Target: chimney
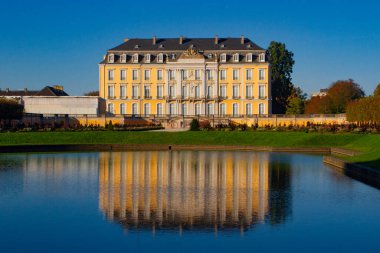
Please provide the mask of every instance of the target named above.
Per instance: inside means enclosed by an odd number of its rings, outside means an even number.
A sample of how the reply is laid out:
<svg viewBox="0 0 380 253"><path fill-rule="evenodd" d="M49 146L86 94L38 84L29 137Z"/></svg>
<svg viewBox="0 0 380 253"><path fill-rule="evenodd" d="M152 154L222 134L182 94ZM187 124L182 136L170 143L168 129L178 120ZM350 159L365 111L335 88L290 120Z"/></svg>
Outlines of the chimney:
<svg viewBox="0 0 380 253"><path fill-rule="evenodd" d="M155 45L156 45L156 36L153 36L152 40L152 44Z"/></svg>
<svg viewBox="0 0 380 253"><path fill-rule="evenodd" d="M183 43L183 36L181 35L179 39L179 44L182 45Z"/></svg>
<svg viewBox="0 0 380 253"><path fill-rule="evenodd" d="M54 89L63 91L63 86L59 85L54 85L53 87Z"/></svg>
<svg viewBox="0 0 380 253"><path fill-rule="evenodd" d="M130 39L126 38L125 37L124 42L128 42L129 40Z"/></svg>
<svg viewBox="0 0 380 253"><path fill-rule="evenodd" d="M214 42L216 46L218 43L218 35L215 35L215 39Z"/></svg>
<svg viewBox="0 0 380 253"><path fill-rule="evenodd" d="M241 44L244 44L245 38L244 40L244 35L241 35Z"/></svg>

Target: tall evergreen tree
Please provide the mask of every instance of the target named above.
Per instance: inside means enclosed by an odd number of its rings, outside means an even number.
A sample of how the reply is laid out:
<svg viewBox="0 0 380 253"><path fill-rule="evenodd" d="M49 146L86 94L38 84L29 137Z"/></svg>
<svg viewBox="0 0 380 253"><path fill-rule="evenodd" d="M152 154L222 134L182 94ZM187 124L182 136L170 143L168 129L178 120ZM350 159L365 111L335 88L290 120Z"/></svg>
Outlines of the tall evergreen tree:
<svg viewBox="0 0 380 253"><path fill-rule="evenodd" d="M271 83L272 103L272 113L277 114L284 114L288 103L288 99L291 94L294 87L293 87L291 75L293 71L293 66L295 62L293 59L294 54L291 51L287 50L285 44L283 43L272 41L269 46L267 53L270 57L271 64L272 70L271 75L272 85Z"/></svg>

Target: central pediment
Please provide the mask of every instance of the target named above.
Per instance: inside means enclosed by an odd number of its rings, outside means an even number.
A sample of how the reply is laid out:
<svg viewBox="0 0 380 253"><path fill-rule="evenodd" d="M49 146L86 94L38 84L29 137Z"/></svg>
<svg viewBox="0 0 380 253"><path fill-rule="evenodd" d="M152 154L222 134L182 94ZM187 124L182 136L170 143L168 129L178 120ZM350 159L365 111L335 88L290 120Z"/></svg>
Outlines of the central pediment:
<svg viewBox="0 0 380 253"><path fill-rule="evenodd" d="M204 55L199 53L197 50L191 47L189 48L180 55L179 59L205 59Z"/></svg>

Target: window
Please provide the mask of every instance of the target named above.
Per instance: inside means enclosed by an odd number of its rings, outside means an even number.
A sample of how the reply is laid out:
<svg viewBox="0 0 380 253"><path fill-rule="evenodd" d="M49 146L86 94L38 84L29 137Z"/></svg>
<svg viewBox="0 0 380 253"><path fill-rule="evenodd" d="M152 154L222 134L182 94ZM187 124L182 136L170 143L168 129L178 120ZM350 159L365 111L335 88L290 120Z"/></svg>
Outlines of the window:
<svg viewBox="0 0 380 253"><path fill-rule="evenodd" d="M213 109L213 107L214 109L213 104L209 103L208 105L207 103L207 113L206 111L207 115L213 115L214 114Z"/></svg>
<svg viewBox="0 0 380 253"><path fill-rule="evenodd" d="M220 80L226 80L226 70L220 70Z"/></svg>
<svg viewBox="0 0 380 253"><path fill-rule="evenodd" d="M239 98L239 86L238 85L234 85L233 88L233 98L235 99Z"/></svg>
<svg viewBox="0 0 380 253"><path fill-rule="evenodd" d="M146 63L150 63L151 59L151 55L149 54L148 53L145 57L145 61Z"/></svg>
<svg viewBox="0 0 380 253"><path fill-rule="evenodd" d="M162 63L163 61L163 55L161 52L159 55L158 53L157 60L158 63Z"/></svg>
<svg viewBox="0 0 380 253"><path fill-rule="evenodd" d="M132 69L132 80L138 80L138 70L134 69L133 71Z"/></svg>
<svg viewBox="0 0 380 253"><path fill-rule="evenodd" d="M157 80L160 80L158 81L163 80L163 71L161 70L157 70Z"/></svg>
<svg viewBox="0 0 380 253"><path fill-rule="evenodd" d="M111 103L108 104L108 108L107 108L109 113L113 114L114 112L114 105Z"/></svg>
<svg viewBox="0 0 380 253"><path fill-rule="evenodd" d="M114 79L114 70L108 70L108 79L109 81L113 81Z"/></svg>
<svg viewBox="0 0 380 253"><path fill-rule="evenodd" d="M265 108L263 103L260 103L259 106L259 115L261 115L265 114Z"/></svg>
<svg viewBox="0 0 380 253"><path fill-rule="evenodd" d="M200 80L200 70L195 70L195 80Z"/></svg>
<svg viewBox="0 0 380 253"><path fill-rule="evenodd" d="M144 88L144 98L151 98L150 87L151 86L145 85Z"/></svg>
<svg viewBox="0 0 380 253"><path fill-rule="evenodd" d="M195 108L194 112L195 110L195 115L200 115L201 113L201 109L200 104L195 104L194 110Z"/></svg>
<svg viewBox="0 0 380 253"><path fill-rule="evenodd" d="M212 54L208 54L208 58L210 59L214 56Z"/></svg>
<svg viewBox="0 0 380 253"><path fill-rule="evenodd" d="M248 99L252 98L252 85L247 85L246 88L246 98Z"/></svg>
<svg viewBox="0 0 380 253"><path fill-rule="evenodd" d="M126 113L126 106L123 102L121 105L120 103L120 113L121 115L125 115Z"/></svg>
<svg viewBox="0 0 380 253"><path fill-rule="evenodd" d="M252 62L252 53L248 53L246 56L246 61L248 62Z"/></svg>
<svg viewBox="0 0 380 253"><path fill-rule="evenodd" d="M149 103L145 103L144 106L144 116L148 116L150 113L150 104Z"/></svg>
<svg viewBox="0 0 380 253"><path fill-rule="evenodd" d="M182 70L181 73L181 80L187 80L188 78L188 71L186 70Z"/></svg>
<svg viewBox="0 0 380 253"><path fill-rule="evenodd" d="M162 109L162 105L160 102L158 105L157 103L156 112L157 115L162 115L163 114Z"/></svg>
<svg viewBox="0 0 380 253"><path fill-rule="evenodd" d="M120 62L122 63L126 63L126 58L127 58L126 54L122 54L120 57Z"/></svg>
<svg viewBox="0 0 380 253"><path fill-rule="evenodd" d="M237 53L233 55L233 61L235 62L239 62L239 54Z"/></svg>
<svg viewBox="0 0 380 253"><path fill-rule="evenodd" d="M112 99L113 99L115 95L114 92L114 85L108 85L108 97Z"/></svg>
<svg viewBox="0 0 380 253"><path fill-rule="evenodd" d="M182 98L187 98L187 87L186 86L182 86L181 89L181 94Z"/></svg>
<svg viewBox="0 0 380 253"><path fill-rule="evenodd" d="M121 69L120 72L120 80L126 80L126 70L125 69Z"/></svg>
<svg viewBox="0 0 380 253"><path fill-rule="evenodd" d="M126 98L126 86L125 85L121 85L120 88L120 98L122 99Z"/></svg>
<svg viewBox="0 0 380 253"><path fill-rule="evenodd" d="M195 98L199 98L200 96L200 90L199 86L195 86L194 89L194 96Z"/></svg>
<svg viewBox="0 0 380 253"><path fill-rule="evenodd" d="M174 86L169 86L169 97L172 98L175 96L175 90Z"/></svg>
<svg viewBox="0 0 380 253"><path fill-rule="evenodd" d="M213 71L211 70L206 70L207 81L208 80L213 80Z"/></svg>
<svg viewBox="0 0 380 253"><path fill-rule="evenodd" d="M259 55L259 62L265 62L265 54L263 53Z"/></svg>
<svg viewBox="0 0 380 253"><path fill-rule="evenodd" d="M259 69L259 80L265 80L265 69Z"/></svg>
<svg viewBox="0 0 380 253"><path fill-rule="evenodd" d="M137 115L138 113L138 104L137 103L133 103L132 106L132 115Z"/></svg>
<svg viewBox="0 0 380 253"><path fill-rule="evenodd" d="M222 87L221 85L219 90L220 94L220 97L225 98L226 98L226 87L224 84Z"/></svg>
<svg viewBox="0 0 380 253"><path fill-rule="evenodd" d="M139 57L138 54L134 54L132 58L132 62L134 63L138 63L139 58L138 60Z"/></svg>
<svg viewBox="0 0 380 253"><path fill-rule="evenodd" d="M174 70L169 70L169 78L170 80L174 80L175 78L175 74Z"/></svg>
<svg viewBox="0 0 380 253"><path fill-rule="evenodd" d="M132 97L133 99L137 99L139 94L138 93L138 85L133 85L132 88Z"/></svg>
<svg viewBox="0 0 380 253"><path fill-rule="evenodd" d="M170 104L169 107L169 114L172 115L176 115L177 114L176 111L176 105L174 104Z"/></svg>
<svg viewBox="0 0 380 253"><path fill-rule="evenodd" d="M239 70L237 69L233 69L233 80L238 80L239 78Z"/></svg>
<svg viewBox="0 0 380 253"><path fill-rule="evenodd" d="M181 104L181 109L182 115L187 115L188 114L187 111L187 104Z"/></svg>
<svg viewBox="0 0 380 253"><path fill-rule="evenodd" d="M162 98L163 96L163 86L157 86L157 98Z"/></svg>
<svg viewBox="0 0 380 253"><path fill-rule="evenodd" d="M145 81L150 80L150 70L144 70L144 80L147 80Z"/></svg>
<svg viewBox="0 0 380 253"><path fill-rule="evenodd" d="M223 116L226 114L226 105L224 104L220 104L219 111L220 115Z"/></svg>
<svg viewBox="0 0 380 253"><path fill-rule="evenodd" d="M108 62L110 63L114 63L114 54L110 54L109 56L108 54Z"/></svg>
<svg viewBox="0 0 380 253"><path fill-rule="evenodd" d="M246 69L246 80L252 80L252 69Z"/></svg>
<svg viewBox="0 0 380 253"><path fill-rule="evenodd" d="M259 85L259 98L265 98L265 85Z"/></svg>
<svg viewBox="0 0 380 253"><path fill-rule="evenodd" d="M247 103L246 106L246 115L248 116L252 115L252 104L251 103Z"/></svg>
<svg viewBox="0 0 380 253"><path fill-rule="evenodd" d="M220 62L226 62L226 54L221 54L220 57Z"/></svg>
<svg viewBox="0 0 380 253"><path fill-rule="evenodd" d="M238 116L239 113L238 108L239 110L238 106L238 105L239 104L235 103L233 105L233 115L234 117Z"/></svg>
<svg viewBox="0 0 380 253"><path fill-rule="evenodd" d="M213 87L211 86L207 86L207 98L212 98L212 94L213 96L212 92L213 94L212 90L213 92Z"/></svg>

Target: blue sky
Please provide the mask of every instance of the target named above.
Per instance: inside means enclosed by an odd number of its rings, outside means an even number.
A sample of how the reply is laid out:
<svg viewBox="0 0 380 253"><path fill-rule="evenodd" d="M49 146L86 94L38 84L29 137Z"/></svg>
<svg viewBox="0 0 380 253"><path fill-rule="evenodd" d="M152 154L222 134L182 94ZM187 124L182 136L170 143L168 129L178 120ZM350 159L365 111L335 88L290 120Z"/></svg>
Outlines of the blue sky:
<svg viewBox="0 0 380 253"><path fill-rule="evenodd" d="M70 95L82 95L85 91L98 90L98 64L107 50L123 42L124 38L142 37L151 38L154 34L158 37L177 37L181 35L189 37L212 37L217 34L221 37L238 37L243 34L261 46L266 48L272 40L284 42L289 50L294 52L296 62L293 75L293 82L309 93L328 86L335 80L352 78L362 86L367 94L371 94L380 80L380 20L379 16L380 2L363 0L359 2L346 0L316 1L297 0L273 1L197 1L147 1L136 1L44 0L0 0L0 88L21 89L25 87L32 89L39 89L46 85L61 84Z"/></svg>

